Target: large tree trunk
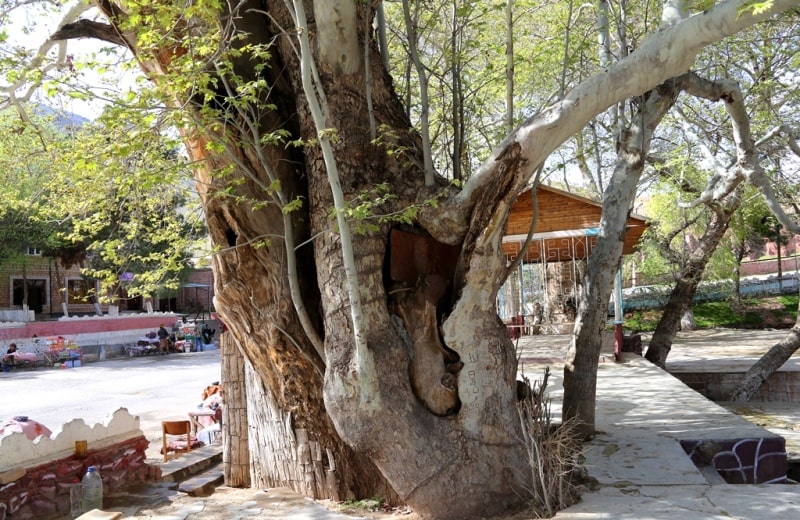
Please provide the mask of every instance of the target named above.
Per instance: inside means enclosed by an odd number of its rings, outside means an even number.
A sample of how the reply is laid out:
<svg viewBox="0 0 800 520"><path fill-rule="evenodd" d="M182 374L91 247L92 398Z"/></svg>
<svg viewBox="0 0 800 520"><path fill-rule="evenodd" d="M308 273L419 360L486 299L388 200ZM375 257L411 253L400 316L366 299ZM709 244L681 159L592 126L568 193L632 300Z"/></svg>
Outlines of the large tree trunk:
<svg viewBox="0 0 800 520"><path fill-rule="evenodd" d="M528 483L515 404L516 362L510 340L497 317L494 298L502 276L502 248L483 261L472 254L489 217L500 202L506 211L513 199L508 185L493 192L487 191L486 203L475 217L475 232L464 243L456 279L448 278L448 298L438 299L439 290L430 295L429 305L440 306L447 317L440 338L435 325L405 320L414 313L399 313L396 320L389 314L387 287L399 281L386 279L388 228L355 237L354 243L368 356L367 369L356 372L353 330L339 240L328 216L332 202L325 171L315 149L308 152L313 234L317 237L317 275L320 281L325 328L327 366L324 391L326 408L348 444L371 456L403 500L423 516L446 519L497 514L521 503ZM328 124L349 138L337 144L339 172L348 182L342 186L349 198L386 179L386 173L408 185L410 173L396 163L388 163L385 153L368 145L365 121L355 116L365 104L359 93L360 78L338 77L334 83L323 73L330 111ZM430 395L423 395L409 380L410 347L414 360L441 344L458 353L464 366L456 376L460 401L457 415L440 416L453 409L442 381L430 380ZM397 118L401 113L386 86L372 85L379 123L389 123L397 130L408 123ZM440 374L445 360L441 356L426 369ZM422 286L412 282L406 291L423 291L430 282L424 278ZM503 219L492 232L501 235L505 227ZM408 188L397 184L391 191L401 194ZM411 170L412 177L423 178L420 170ZM429 335L420 339L418 330L425 329ZM473 261L488 263L474 267Z"/></svg>
<svg viewBox="0 0 800 520"><path fill-rule="evenodd" d="M358 353L343 260L342 242L330 218L333 197L320 148L306 149L311 222L324 323L326 369L324 383L325 407L345 442L374 460L399 496L421 515L440 519L493 515L523 503L529 484L515 403L516 360L511 342L497 316L494 298L504 276L504 256L500 245L508 212L520 183L518 155L510 153L505 160L510 175L493 190L486 190L481 203L476 203L469 233L462 243L458 265L444 265L444 271L457 274L444 278L445 288L433 289L433 276L441 273L420 268L418 280L391 279L392 263L388 248L390 226L383 225L352 237L363 320L361 332L368 349ZM345 199L351 199L387 180L397 198L375 211L398 212L414 203L424 180L423 171L410 163L393 161L386 151L370 143L361 65L340 62L341 54L318 56L319 73L328 107L326 127L337 129L338 140L333 144ZM373 51L368 66L373 67L372 101L378 126L393 128L402 144L418 157L419 142L406 131L410 127L379 58ZM444 380L431 379L421 389L408 374L411 360L431 359L427 372L442 374L445 360L429 354L444 347L458 353L463 367L455 376L458 400L454 404ZM448 317L442 325L442 337L430 313L399 312L393 316L387 304L409 291L432 306ZM296 99L303 139L317 138L317 132L303 98ZM278 45L290 71L299 71L291 41L279 40ZM339 22L346 27L364 27L364 21L345 19ZM288 27L292 22L276 8L275 20ZM335 44L321 34L316 42L322 49ZM407 285L390 297L387 289L405 281ZM302 92L298 75L288 74L297 92ZM406 229L425 237L424 229ZM476 256L477 244L489 240ZM486 231L489 221L495 217L490 233ZM334 14L347 17L346 8ZM315 14L323 7L315 3Z"/></svg>
<svg viewBox="0 0 800 520"><path fill-rule="evenodd" d="M545 264L546 294L546 305L545 314L548 318L547 333L566 333L574 325L579 297L587 265L585 261L572 261L568 260L559 262L549 262Z"/></svg>
<svg viewBox="0 0 800 520"><path fill-rule="evenodd" d="M304 100L296 73L286 76L286 67L297 72L297 59L285 34L281 46L272 48L270 67L262 75L270 82L269 100L276 107L262 110L254 117L232 109L224 116L239 124L227 127L224 135L216 135L209 126L183 128L188 152L196 164L195 175L213 245L221 250L213 258L216 306L244 356L247 393L248 444L251 457L251 484L257 486L286 486L314 498L343 498L379 496L398 503L398 496L372 461L343 442L324 406L323 393L324 356L313 339L324 327L318 314L311 312L311 323L304 323L299 307L316 311L322 302L314 266L319 251L309 241L305 247L295 247L311 236L309 221L314 209L327 212L330 206L318 206L308 180L324 169L321 164L308 161L298 149L284 146L262 146L258 137L278 129L290 131L293 136L312 136L306 122L296 116ZM249 33L248 43L266 45L280 32L261 11L263 3L252 1L243 6L242 17L234 17L238 30ZM247 81L259 76L252 63L244 59L233 62L237 72ZM295 261L301 301L294 299L287 264ZM277 13L283 27L293 27L282 1L268 8ZM287 216L282 205L299 198L311 202ZM229 146L225 154L214 153L214 143ZM283 200L270 196L277 181ZM231 184L222 172L232 167L235 173ZM161 63L145 68L157 71L169 66ZM258 127L258 135L248 131L248 124ZM258 206L264 200L273 202Z"/></svg>
<svg viewBox="0 0 800 520"><path fill-rule="evenodd" d="M564 406L562 414L564 421L572 420L577 422L584 437L591 437L595 431L596 379L600 350L602 346L602 331L605 326L608 304L616 275L621 259L628 216L645 163L653 133L663 117L674 104L681 89L680 79L672 79L642 96L639 112L631 118L632 123L620 139L616 166L603 198L603 205L598 239L589 259L579 300L573 334L564 369Z"/></svg>

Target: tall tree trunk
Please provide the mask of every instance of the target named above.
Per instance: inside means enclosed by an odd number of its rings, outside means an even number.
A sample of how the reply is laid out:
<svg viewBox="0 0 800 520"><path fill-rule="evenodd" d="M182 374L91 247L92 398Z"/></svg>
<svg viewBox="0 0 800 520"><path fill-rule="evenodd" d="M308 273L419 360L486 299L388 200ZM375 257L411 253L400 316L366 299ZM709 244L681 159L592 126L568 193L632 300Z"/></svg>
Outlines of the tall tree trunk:
<svg viewBox="0 0 800 520"><path fill-rule="evenodd" d="M628 216L645 163L653 133L663 117L674 104L681 89L680 78L670 80L640 97L639 110L631 119L632 123L620 140L616 166L603 198L603 205L598 240L589 258L577 309L577 315L564 369L564 405L562 414L564 421L573 420L577 421L584 437L591 437L595 431L595 416L597 368L602 341L602 331L605 325L608 303L621 259Z"/></svg>
<svg viewBox="0 0 800 520"><path fill-rule="evenodd" d="M690 305L684 312L680 322L680 330L685 331L692 331L696 330L697 326L693 310Z"/></svg>
<svg viewBox="0 0 800 520"><path fill-rule="evenodd" d="M698 241L698 246L692 250L688 259L683 266L649 344L645 358L664 369L668 354L671 349L672 341L680 328L682 318L691 305L705 268L711 256L727 230L731 215L738 208L739 198L737 193L724 209L716 210L703 235Z"/></svg>
<svg viewBox="0 0 800 520"><path fill-rule="evenodd" d="M547 303L546 315L549 316L549 325L551 333L566 333L565 327L574 324L580 291L587 264L583 261L568 261L545 263Z"/></svg>
<svg viewBox="0 0 800 520"><path fill-rule="evenodd" d="M737 304L739 304L741 300L741 289L742 267L742 263L747 249L746 236L741 236L734 250L736 264L733 273L733 294Z"/></svg>
<svg viewBox="0 0 800 520"><path fill-rule="evenodd" d="M664 369L672 341L679 328L682 316L690 306L708 261L726 232L731 218L739 206L745 170L758 171L758 158L755 152L755 144L750 133L749 117L745 108L742 94L735 82L728 80L708 80L690 73L685 84L686 91L693 95L714 101L723 101L732 124L732 139L736 144L736 158L732 161L724 185L728 188L724 192L719 186L711 185L690 206L705 204L712 213L712 217L696 247L689 254L651 340L645 358Z"/></svg>
<svg viewBox="0 0 800 520"><path fill-rule="evenodd" d="M258 236L276 236L284 233L279 207L269 207L255 214L229 197L206 197L206 213L214 242L228 248L214 257L216 303L224 322L244 353L246 370L248 439L252 462L251 483L257 486L287 486L316 498L381 495L396 501L396 496L374 466L343 443L329 419L322 398L322 363L307 338L292 306L289 286L283 268L286 252L281 241L273 242L270 246L257 249L250 245ZM306 283L304 293L308 305L313 306L315 295L310 259L301 256L302 278ZM214 186L209 177L207 185Z"/></svg>

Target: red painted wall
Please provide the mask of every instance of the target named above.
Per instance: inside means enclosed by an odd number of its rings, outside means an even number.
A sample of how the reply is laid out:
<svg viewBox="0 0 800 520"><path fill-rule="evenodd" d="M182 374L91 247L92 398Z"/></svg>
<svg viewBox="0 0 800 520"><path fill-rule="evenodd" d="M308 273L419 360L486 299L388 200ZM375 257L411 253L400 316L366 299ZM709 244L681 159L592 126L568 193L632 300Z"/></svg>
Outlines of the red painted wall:
<svg viewBox="0 0 800 520"><path fill-rule="evenodd" d="M98 318L78 318L61 321L33 322L17 327L6 327L0 328L0 340L28 339L36 337L43 338L58 336L67 337L78 334L144 329L157 330L160 324L165 324L168 329L178 320L177 316L171 315L155 315L144 314L131 316Z"/></svg>

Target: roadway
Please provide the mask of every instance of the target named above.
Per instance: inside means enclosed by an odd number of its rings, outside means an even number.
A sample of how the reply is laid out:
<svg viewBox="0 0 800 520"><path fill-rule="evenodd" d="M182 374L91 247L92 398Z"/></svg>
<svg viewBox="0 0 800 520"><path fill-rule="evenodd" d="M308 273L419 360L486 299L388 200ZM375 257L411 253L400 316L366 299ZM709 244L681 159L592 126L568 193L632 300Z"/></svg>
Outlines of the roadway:
<svg viewBox="0 0 800 520"><path fill-rule="evenodd" d="M80 367L63 369L43 368L0 373L0 424L17 415L24 415L43 424L55 432L63 424L77 418L83 419L88 426L104 422L108 415L122 407L140 418L140 426L149 440L160 442L161 420L185 419L187 413L201 402L201 391L209 384L220 379L220 350L189 353L174 353L164 356L149 356L129 358L115 358L86 364Z"/></svg>

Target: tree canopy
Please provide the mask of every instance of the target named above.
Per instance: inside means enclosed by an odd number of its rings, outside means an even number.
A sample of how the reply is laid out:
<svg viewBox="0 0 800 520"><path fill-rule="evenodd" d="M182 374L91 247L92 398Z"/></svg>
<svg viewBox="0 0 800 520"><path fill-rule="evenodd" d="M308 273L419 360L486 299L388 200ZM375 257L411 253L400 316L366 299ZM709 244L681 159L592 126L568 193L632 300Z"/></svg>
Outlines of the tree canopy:
<svg viewBox="0 0 800 520"><path fill-rule="evenodd" d="M81 266L86 276L103 282L100 298L114 299L120 296L120 275L124 272L134 273L134 280L125 284L125 296L150 295L163 288L176 288L182 272L198 262L193 257L203 236L202 216L190 186L188 171L175 143L151 129L149 139L127 139L135 125L146 133L147 123L112 116L94 123L66 114L27 105L28 121L21 121L7 111L3 112L5 133L10 137L1 146L3 201L0 207L3 223L2 258L23 258L28 247L59 259L64 267Z"/></svg>

